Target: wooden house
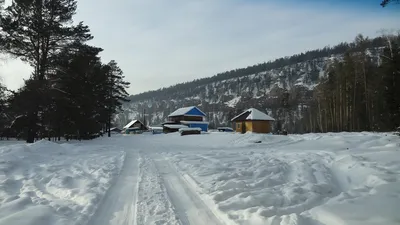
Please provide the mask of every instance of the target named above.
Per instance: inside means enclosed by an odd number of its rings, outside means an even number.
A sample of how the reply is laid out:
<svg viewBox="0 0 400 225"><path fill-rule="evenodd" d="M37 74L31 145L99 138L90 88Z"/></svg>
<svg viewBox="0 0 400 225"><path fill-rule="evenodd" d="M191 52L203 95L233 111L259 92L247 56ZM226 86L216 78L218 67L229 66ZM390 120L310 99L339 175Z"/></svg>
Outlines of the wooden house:
<svg viewBox="0 0 400 225"><path fill-rule="evenodd" d="M258 133L269 133L272 131L271 126L272 121L276 120L275 119L260 111L254 108L249 108L251 109L246 110L231 120L234 124L234 130L236 130L236 132L245 133L249 131L251 132Z"/></svg>
<svg viewBox="0 0 400 225"><path fill-rule="evenodd" d="M142 133L143 131L147 131L148 129L141 121L137 120L133 120L125 126L123 128L123 133L127 134L132 133Z"/></svg>
<svg viewBox="0 0 400 225"><path fill-rule="evenodd" d="M116 127L114 127L110 129L110 132L115 134L119 134L123 131L122 130Z"/></svg>
<svg viewBox="0 0 400 225"><path fill-rule="evenodd" d="M200 109L195 106L190 106L192 107L186 107L178 109L169 115L168 116L168 121L162 124L165 132L175 132L179 130L181 128L201 128L202 131L208 131L208 127L209 123L205 120L206 114L200 110Z"/></svg>

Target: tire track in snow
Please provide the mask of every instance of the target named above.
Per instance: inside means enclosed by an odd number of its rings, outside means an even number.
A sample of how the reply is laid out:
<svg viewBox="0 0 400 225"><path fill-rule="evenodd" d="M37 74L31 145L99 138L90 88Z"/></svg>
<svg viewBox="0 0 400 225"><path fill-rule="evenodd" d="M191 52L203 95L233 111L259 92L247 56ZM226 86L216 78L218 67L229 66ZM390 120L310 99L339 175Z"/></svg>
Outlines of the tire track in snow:
<svg viewBox="0 0 400 225"><path fill-rule="evenodd" d="M155 165L161 176L163 184L164 184L169 197L171 201L175 208L175 210L179 219L183 225L222 225L221 221L219 221L213 213L194 191L190 188L177 172L174 168L172 168L168 161L162 159L158 160L154 160Z"/></svg>
<svg viewBox="0 0 400 225"><path fill-rule="evenodd" d="M136 225L136 210L138 190L138 181L139 169L138 162L139 154L131 151L127 151L122 169L116 181L106 194L95 213L87 225Z"/></svg>
<svg viewBox="0 0 400 225"><path fill-rule="evenodd" d="M175 212L175 210L170 200L164 185L161 177L157 170L153 160L144 154L139 161L140 170L138 192L137 217L137 225L145 225L149 224L160 225L179 225L181 224Z"/></svg>

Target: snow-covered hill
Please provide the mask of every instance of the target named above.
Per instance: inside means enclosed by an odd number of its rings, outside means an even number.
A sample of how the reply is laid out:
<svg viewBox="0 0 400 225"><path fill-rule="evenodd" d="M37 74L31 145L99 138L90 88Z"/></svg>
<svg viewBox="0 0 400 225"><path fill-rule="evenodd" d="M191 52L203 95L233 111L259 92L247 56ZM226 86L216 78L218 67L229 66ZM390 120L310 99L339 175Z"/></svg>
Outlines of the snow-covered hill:
<svg viewBox="0 0 400 225"><path fill-rule="evenodd" d="M116 125L121 127L127 123L132 119L142 119L144 110L146 115L146 120L149 125L156 125L161 123L166 120L167 115L179 107L195 105L201 108L208 116L210 123L210 127L222 126L229 126L231 118L238 113L243 110L250 107L254 107L269 113L272 117L285 123L286 116L282 107L282 103L285 93L289 93L291 106L290 111L293 113L292 118L293 129L295 129L296 120L300 119L303 110L307 105L307 101L313 96L313 90L320 81L325 75L325 71L330 64L335 60L341 60L344 54L336 54L329 57L317 58L281 67L243 76L214 81L212 78L205 84L197 85L196 81L186 83L178 87L171 87L152 92L144 96L142 95L132 96L132 101L123 105L123 112L115 116L115 121ZM366 50L368 54L375 63L379 63L379 48Z"/></svg>

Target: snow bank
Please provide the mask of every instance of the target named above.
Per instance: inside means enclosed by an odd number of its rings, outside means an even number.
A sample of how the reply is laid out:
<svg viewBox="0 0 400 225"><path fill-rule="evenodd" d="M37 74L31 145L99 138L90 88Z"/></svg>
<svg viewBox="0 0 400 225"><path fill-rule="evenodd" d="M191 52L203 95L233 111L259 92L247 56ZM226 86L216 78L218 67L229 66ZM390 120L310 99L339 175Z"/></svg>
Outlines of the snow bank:
<svg viewBox="0 0 400 225"><path fill-rule="evenodd" d="M235 135L224 134L226 143L224 147L212 149L206 147L189 152L168 153L178 170L185 176L191 177L196 188L217 207L220 214L227 214L232 222L238 224L321 224L332 225L383 224L399 224L400 218L398 211L400 207L400 138L389 134L357 133L341 133L339 134L315 134L282 136L253 134ZM192 138L186 145L194 146L200 142L207 146L212 146L211 139L206 143L202 140Z"/></svg>
<svg viewBox="0 0 400 225"><path fill-rule="evenodd" d="M113 177L118 174L123 162L124 156L124 151L106 151L107 147L100 145L58 144L44 140L31 144L1 145L0 150L0 225L12 225L31 224L43 225L50 224L85 224L88 219L94 212L98 203L111 184Z"/></svg>

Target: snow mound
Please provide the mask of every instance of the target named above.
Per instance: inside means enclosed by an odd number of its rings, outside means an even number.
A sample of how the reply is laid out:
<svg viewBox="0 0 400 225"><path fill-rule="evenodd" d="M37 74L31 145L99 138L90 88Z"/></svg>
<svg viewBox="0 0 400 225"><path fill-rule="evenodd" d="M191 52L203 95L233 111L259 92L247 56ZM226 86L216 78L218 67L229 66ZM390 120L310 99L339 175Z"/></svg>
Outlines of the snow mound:
<svg viewBox="0 0 400 225"><path fill-rule="evenodd" d="M62 145L49 141L42 139L32 144L28 144L28 147L33 151L39 151L42 153L52 153L57 152L59 153L65 151L66 149L62 147Z"/></svg>

